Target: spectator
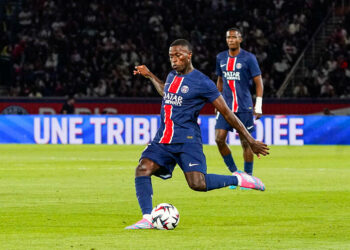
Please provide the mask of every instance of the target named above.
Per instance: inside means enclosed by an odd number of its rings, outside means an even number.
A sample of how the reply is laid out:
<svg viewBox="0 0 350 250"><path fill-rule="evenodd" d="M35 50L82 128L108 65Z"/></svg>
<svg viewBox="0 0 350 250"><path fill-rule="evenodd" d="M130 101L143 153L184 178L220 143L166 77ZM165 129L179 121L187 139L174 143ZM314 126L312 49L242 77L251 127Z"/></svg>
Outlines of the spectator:
<svg viewBox="0 0 350 250"><path fill-rule="evenodd" d="M325 83L328 79L328 78L324 73L324 71L323 71L319 72L319 73L316 79L317 83L322 86L322 85L326 84Z"/></svg>
<svg viewBox="0 0 350 250"><path fill-rule="evenodd" d="M303 82L298 82L298 83L295 87L293 91L293 95L296 97L305 97L309 96L307 87L306 86L301 83Z"/></svg>
<svg viewBox="0 0 350 250"><path fill-rule="evenodd" d="M26 7L24 7L21 12L20 12L18 16L19 22L20 25L24 27L27 27L31 25L32 23L32 12Z"/></svg>
<svg viewBox="0 0 350 250"><path fill-rule="evenodd" d="M327 81L322 85L320 95L321 93L321 97L333 97L335 96L334 87L328 82L330 81Z"/></svg>
<svg viewBox="0 0 350 250"><path fill-rule="evenodd" d="M287 61L286 56L279 61L278 61L273 64L273 67L275 74L274 73L275 78L275 83L277 83L277 86L274 86L277 88L282 84L284 77L287 72L287 71L290 67L290 66Z"/></svg>
<svg viewBox="0 0 350 250"><path fill-rule="evenodd" d="M60 113L63 114L74 114L75 112L75 108L74 103L75 105L75 100L73 96L69 96L65 103L63 105Z"/></svg>
<svg viewBox="0 0 350 250"><path fill-rule="evenodd" d="M323 114L328 116L329 115L335 115L328 109L330 108L324 108L323 113Z"/></svg>
<svg viewBox="0 0 350 250"><path fill-rule="evenodd" d="M244 39L245 47L257 55L259 62L263 62L261 69L263 73L268 71L271 81L276 85L265 92L266 96L273 96L275 91L283 81L289 69L312 34L308 30L315 30L319 22L314 20L316 16L324 17L324 5L310 4L309 0L288 1L280 0L261 0L229 1L225 0L207 1L128 1L88 1L78 0L69 2L60 0L27 1L17 16L18 24L7 23L20 28L6 31L8 37L17 38L7 47L16 47L11 59L15 75L8 81L13 90L10 94L34 95L33 90L39 91L43 96L65 96L70 89L80 96L157 96L155 89L150 89L145 80L132 77L130 73L135 64L144 63L152 67L157 75L164 78L164 72L168 71L167 59L164 55L170 41L180 37L191 38L196 51L194 59L195 66L208 75L213 74L215 67L215 54L226 46L219 34L223 34L227 28L233 24L240 26L247 35ZM346 47L346 33L342 30L333 36L336 41L341 34ZM140 80L142 85L147 87L135 94L134 88L139 85ZM43 79L44 74L43 86L36 86L38 78ZM142 29L135 28L135 22L144 24ZM1 43L0 51L3 51L5 45ZM171 15L171 11L176 11L178 15ZM7 21L16 19L7 17ZM340 50L344 47L336 45ZM280 58L288 58L286 62Z"/></svg>

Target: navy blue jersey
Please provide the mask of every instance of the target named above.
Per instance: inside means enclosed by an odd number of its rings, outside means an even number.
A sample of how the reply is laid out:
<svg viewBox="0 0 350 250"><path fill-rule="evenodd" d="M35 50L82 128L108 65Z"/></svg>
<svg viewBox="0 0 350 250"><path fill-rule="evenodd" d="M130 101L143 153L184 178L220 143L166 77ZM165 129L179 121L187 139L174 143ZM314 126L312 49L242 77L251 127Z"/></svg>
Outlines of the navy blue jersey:
<svg viewBox="0 0 350 250"><path fill-rule="evenodd" d="M240 48L240 52L236 57L231 57L228 50L222 52L217 55L216 64L216 75L222 77L223 81L223 96L226 102L230 109L234 112L253 112L253 105L250 90L253 81L252 80L254 76L262 75L256 58L253 54L246 51Z"/></svg>
<svg viewBox="0 0 350 250"><path fill-rule="evenodd" d="M175 71L170 72L167 77L164 88L164 93L161 110L161 123L153 142L160 143L170 144L177 143L202 143L201 132L197 120L200 111L207 101L212 102L220 96L220 94L216 87L215 83L198 70L194 69L193 71L185 75L177 75Z"/></svg>

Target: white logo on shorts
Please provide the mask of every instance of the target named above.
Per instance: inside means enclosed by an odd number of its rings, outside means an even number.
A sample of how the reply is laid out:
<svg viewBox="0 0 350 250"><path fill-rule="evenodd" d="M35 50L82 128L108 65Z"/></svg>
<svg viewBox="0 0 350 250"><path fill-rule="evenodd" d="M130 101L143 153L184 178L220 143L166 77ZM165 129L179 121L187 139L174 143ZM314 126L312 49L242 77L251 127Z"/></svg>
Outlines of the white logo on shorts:
<svg viewBox="0 0 350 250"><path fill-rule="evenodd" d="M189 163L190 168L191 167L193 166L200 165L196 163L192 164L194 163Z"/></svg>

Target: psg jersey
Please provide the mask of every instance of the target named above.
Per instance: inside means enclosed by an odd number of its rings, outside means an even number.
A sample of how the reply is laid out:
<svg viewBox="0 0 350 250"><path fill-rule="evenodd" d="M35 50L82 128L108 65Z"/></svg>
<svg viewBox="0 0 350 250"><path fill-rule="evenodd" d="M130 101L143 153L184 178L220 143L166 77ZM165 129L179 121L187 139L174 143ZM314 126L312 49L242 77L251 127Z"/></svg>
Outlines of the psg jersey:
<svg viewBox="0 0 350 250"><path fill-rule="evenodd" d="M175 71L171 71L168 75L165 83L161 111L161 123L153 142L166 144L181 143L202 143L201 133L197 121L200 111L206 102L212 102L220 96L220 94L214 82L198 70L195 69L186 75L178 75Z"/></svg>
<svg viewBox="0 0 350 250"><path fill-rule="evenodd" d="M216 64L216 75L222 77L223 81L223 96L226 102L230 109L234 112L253 112L253 105L250 90L253 81L252 80L255 76L262 75L256 58L253 54L246 51L240 48L240 52L236 57L231 57L228 50L222 52L217 55Z"/></svg>

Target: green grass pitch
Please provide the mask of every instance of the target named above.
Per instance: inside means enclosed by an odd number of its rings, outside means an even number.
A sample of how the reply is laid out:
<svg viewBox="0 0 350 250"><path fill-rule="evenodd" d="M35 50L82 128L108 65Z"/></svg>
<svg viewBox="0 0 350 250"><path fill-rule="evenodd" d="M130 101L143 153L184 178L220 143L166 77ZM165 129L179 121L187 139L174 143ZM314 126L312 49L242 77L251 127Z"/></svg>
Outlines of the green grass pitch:
<svg viewBox="0 0 350 250"><path fill-rule="evenodd" d="M255 175L261 178L267 188L266 192L233 190L226 188L205 193L196 192L189 189L180 168L176 167L173 178L166 181L153 177L154 200L153 205L163 202L173 203L180 211L180 223L174 231L150 230L124 230L125 227L140 219L141 215L135 195L134 184L134 170L144 146L66 145L0 145L0 249L197 249L350 249L350 146L271 146L271 155L255 161ZM204 146L209 173L229 174L215 146ZM237 165L242 166L242 149L238 146L231 146Z"/></svg>

